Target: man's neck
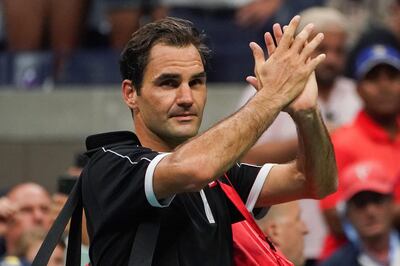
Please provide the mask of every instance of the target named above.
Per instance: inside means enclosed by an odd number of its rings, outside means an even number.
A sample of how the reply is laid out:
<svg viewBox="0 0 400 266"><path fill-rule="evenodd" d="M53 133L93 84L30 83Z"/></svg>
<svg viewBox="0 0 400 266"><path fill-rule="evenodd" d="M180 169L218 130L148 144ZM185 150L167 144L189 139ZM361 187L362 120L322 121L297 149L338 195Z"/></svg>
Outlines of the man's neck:
<svg viewBox="0 0 400 266"><path fill-rule="evenodd" d="M371 113L366 110L367 114L378 124L389 134L390 138L394 139L399 132L400 129L398 123L398 115L394 114L390 115L379 115Z"/></svg>
<svg viewBox="0 0 400 266"><path fill-rule="evenodd" d="M364 251L369 255L382 262L388 262L389 257L390 241L390 233L389 233L376 237L366 239L362 239L362 243Z"/></svg>
<svg viewBox="0 0 400 266"><path fill-rule="evenodd" d="M178 145L173 144L169 144L159 139L158 137L154 138L150 137L149 135L137 133L138 139L139 137L140 142L143 147L149 148L155 151L162 152L170 152L175 149Z"/></svg>
<svg viewBox="0 0 400 266"><path fill-rule="evenodd" d="M148 148L152 149L153 151L164 152L170 152L172 151L186 140L175 139L171 140L166 140L162 139L157 135L152 132L146 128L139 127L135 126L135 132L142 146Z"/></svg>

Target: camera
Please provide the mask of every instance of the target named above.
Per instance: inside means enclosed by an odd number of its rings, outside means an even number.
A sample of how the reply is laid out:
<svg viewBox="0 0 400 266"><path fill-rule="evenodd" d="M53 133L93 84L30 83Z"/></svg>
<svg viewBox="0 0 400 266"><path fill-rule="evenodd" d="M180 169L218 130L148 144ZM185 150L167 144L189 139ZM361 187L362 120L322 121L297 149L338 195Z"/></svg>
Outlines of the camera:
<svg viewBox="0 0 400 266"><path fill-rule="evenodd" d="M66 175L62 175L58 177L57 184L57 192L67 195L69 195L73 188L79 177L75 176Z"/></svg>

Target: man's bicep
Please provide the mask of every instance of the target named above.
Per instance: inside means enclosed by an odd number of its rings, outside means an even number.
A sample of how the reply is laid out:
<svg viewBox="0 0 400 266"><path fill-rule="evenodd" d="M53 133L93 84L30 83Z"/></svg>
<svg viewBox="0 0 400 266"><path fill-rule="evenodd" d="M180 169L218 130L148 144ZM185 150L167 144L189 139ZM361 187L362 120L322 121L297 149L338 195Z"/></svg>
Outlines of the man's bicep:
<svg viewBox="0 0 400 266"><path fill-rule="evenodd" d="M264 184L260 195L255 206L262 207L303 198L306 196L305 189L305 180L303 175L297 170L295 162L284 164L278 164L272 167Z"/></svg>

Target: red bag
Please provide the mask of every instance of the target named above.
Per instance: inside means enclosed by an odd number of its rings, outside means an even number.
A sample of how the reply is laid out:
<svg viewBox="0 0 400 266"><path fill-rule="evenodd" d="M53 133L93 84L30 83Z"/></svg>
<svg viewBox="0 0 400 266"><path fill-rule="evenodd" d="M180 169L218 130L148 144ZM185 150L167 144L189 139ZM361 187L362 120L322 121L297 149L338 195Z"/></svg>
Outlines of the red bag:
<svg viewBox="0 0 400 266"><path fill-rule="evenodd" d="M240 197L232 186L225 184L222 182L218 181L221 188L227 196L245 218L243 221L232 224L233 246L233 259L234 265L241 266L257 265L264 266L293 266L293 263L286 259L282 253L277 250L264 234L255 221L253 217L249 212ZM225 175L228 180L229 181L228 177Z"/></svg>

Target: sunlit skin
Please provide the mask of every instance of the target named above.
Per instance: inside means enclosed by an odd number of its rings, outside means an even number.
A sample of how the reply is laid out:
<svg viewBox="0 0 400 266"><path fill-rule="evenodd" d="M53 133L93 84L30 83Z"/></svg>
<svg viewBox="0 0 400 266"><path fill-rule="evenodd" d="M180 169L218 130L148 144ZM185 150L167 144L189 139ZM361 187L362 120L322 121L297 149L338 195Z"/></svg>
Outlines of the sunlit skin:
<svg viewBox="0 0 400 266"><path fill-rule="evenodd" d="M197 135L201 122L207 94L206 85L206 76L200 55L196 48L192 45L185 47L175 47L162 44L156 44L151 50L148 63L144 73L143 81L139 96L135 90L129 88L133 84L128 80L124 80L123 85L124 98L129 107L133 109L135 129L138 136L141 141L142 145L160 151L169 151L185 141Z"/></svg>
<svg viewBox="0 0 400 266"><path fill-rule="evenodd" d="M8 230L6 233L7 251L12 252L14 243L22 234L22 233L35 228L39 228L48 229L50 226L52 221L50 213L51 200L47 192L41 187L35 184L28 184L30 183L18 186L9 193L8 197L15 205L17 210L15 214L9 222L8 226Z"/></svg>

